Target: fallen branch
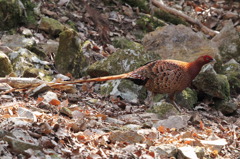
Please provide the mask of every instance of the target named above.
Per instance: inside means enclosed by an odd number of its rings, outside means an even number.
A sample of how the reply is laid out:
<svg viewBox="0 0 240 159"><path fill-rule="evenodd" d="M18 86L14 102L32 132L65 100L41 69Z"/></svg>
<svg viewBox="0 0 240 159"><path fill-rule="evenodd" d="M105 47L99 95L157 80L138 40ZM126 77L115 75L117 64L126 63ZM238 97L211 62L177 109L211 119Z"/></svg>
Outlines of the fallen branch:
<svg viewBox="0 0 240 159"><path fill-rule="evenodd" d="M210 29L205 26L199 21L194 19L179 11L173 8L168 7L156 0L150 0L155 7L159 8L164 11L174 15L180 17L184 19L191 24L195 26L204 33L211 36L211 37L215 36L218 32Z"/></svg>

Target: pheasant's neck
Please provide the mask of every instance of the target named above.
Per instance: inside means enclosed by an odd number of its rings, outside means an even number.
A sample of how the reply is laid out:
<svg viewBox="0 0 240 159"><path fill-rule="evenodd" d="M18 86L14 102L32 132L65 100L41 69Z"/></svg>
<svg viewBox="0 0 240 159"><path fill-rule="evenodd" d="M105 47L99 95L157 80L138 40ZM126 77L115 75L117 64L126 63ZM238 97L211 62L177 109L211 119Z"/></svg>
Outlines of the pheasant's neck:
<svg viewBox="0 0 240 159"><path fill-rule="evenodd" d="M192 61L194 62L190 62L188 65L188 71L191 76L192 80L198 75L201 70L201 69L204 64L200 63L196 61Z"/></svg>

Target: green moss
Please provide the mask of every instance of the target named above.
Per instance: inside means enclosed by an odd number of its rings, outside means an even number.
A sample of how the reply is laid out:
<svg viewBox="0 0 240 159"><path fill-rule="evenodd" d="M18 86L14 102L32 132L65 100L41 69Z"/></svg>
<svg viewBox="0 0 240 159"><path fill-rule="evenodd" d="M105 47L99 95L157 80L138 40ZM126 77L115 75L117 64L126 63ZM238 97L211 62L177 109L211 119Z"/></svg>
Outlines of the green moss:
<svg viewBox="0 0 240 159"><path fill-rule="evenodd" d="M77 31L77 27L75 23L73 21L69 20L68 22L67 20L67 23L73 30Z"/></svg>
<svg viewBox="0 0 240 159"><path fill-rule="evenodd" d="M124 49L140 50L142 51L143 50L143 46L140 44L129 40L123 37L117 37L119 38L115 38L113 41L113 43L114 47Z"/></svg>
<svg viewBox="0 0 240 159"><path fill-rule="evenodd" d="M176 96L176 98L177 104L178 104L183 107L190 109L193 109L194 104L196 104L198 99L197 97L197 93L196 91L189 88L186 88L186 89L181 92L181 93Z"/></svg>
<svg viewBox="0 0 240 159"><path fill-rule="evenodd" d="M229 99L230 93L230 86L228 81L227 76L213 73L211 72L203 72L205 73L200 73L194 81L194 85L200 90L209 95L217 98L226 100Z"/></svg>
<svg viewBox="0 0 240 159"><path fill-rule="evenodd" d="M221 73L227 76L230 86L231 93L235 94L239 94L240 90L240 64L236 63L230 63L232 64L227 64L223 65L223 68Z"/></svg>
<svg viewBox="0 0 240 159"><path fill-rule="evenodd" d="M138 19L136 23L138 27L142 30L143 30L144 33L150 32L154 30L158 27L164 26L165 24L165 23L160 21L160 20L155 19L157 18L153 18L149 15L150 16L145 15L143 16L142 16Z"/></svg>
<svg viewBox="0 0 240 159"><path fill-rule="evenodd" d="M147 110L147 112L155 113L159 115L159 117L169 116L167 115L174 113L178 113L178 112L175 107L171 104L167 102L158 102L160 103L156 103L151 109Z"/></svg>
<svg viewBox="0 0 240 159"><path fill-rule="evenodd" d="M57 54L55 58L55 63L58 70L59 71L64 74L68 73L68 72L72 74L75 77L81 77L84 73L84 68L88 66L88 64L85 56L83 56L81 49L81 44L80 44L78 39L77 34L74 30L70 29L68 29L60 33L60 39L59 46Z"/></svg>
<svg viewBox="0 0 240 159"><path fill-rule="evenodd" d="M0 19L4 20L3 21L3 23L0 23L0 29L4 30L8 30L12 28L14 28L20 25L36 24L36 20L35 15L33 11L34 5L30 0L21 0L23 1L14 0L8 1L10 0L0 0Z"/></svg>
<svg viewBox="0 0 240 159"><path fill-rule="evenodd" d="M13 69L10 61L6 54L4 54L4 53L0 51L0 64L1 62L0 69L0 77L4 77L14 71L13 70Z"/></svg>
<svg viewBox="0 0 240 159"><path fill-rule="evenodd" d="M107 82L109 83L106 83L102 85L101 86L100 90L100 94L105 96L111 94L109 93L113 90L113 86L111 82Z"/></svg>
<svg viewBox="0 0 240 159"><path fill-rule="evenodd" d="M154 16L155 16L160 19L161 19L166 22L177 25L179 24L188 25L188 24L185 20L173 15L159 9L155 9Z"/></svg>

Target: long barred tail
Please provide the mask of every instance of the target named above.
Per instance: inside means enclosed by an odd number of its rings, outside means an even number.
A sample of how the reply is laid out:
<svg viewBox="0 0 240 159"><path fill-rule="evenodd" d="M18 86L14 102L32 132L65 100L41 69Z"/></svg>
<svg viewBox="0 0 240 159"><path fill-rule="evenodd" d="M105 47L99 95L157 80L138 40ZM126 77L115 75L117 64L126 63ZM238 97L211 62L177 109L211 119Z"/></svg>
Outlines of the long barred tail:
<svg viewBox="0 0 240 159"><path fill-rule="evenodd" d="M110 80L123 79L129 78L129 73L123 73L125 74L116 75L108 76L93 78L87 79L83 79L71 81L65 81L58 83L49 83L49 86L54 87L54 86L58 86L70 84L84 83L95 82L106 81Z"/></svg>

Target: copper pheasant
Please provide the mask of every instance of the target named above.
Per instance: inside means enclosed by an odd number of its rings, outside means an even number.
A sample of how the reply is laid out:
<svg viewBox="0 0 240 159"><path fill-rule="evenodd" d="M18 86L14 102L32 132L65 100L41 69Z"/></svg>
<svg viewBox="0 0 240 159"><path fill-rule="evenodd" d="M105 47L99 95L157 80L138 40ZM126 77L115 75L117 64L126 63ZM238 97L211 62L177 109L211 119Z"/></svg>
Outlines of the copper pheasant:
<svg viewBox="0 0 240 159"><path fill-rule="evenodd" d="M153 93L168 94L171 101L175 106L179 111L179 109L174 101L174 95L182 91L190 85L192 81L199 73L203 65L215 61L212 57L208 55L204 55L199 57L195 60L191 62L186 62L175 60L157 60L149 63L131 72L118 75L109 76L87 79L64 82L61 84L71 84L89 82L105 81L109 80L122 79L128 79L132 80L136 84L144 85L147 89Z"/></svg>

